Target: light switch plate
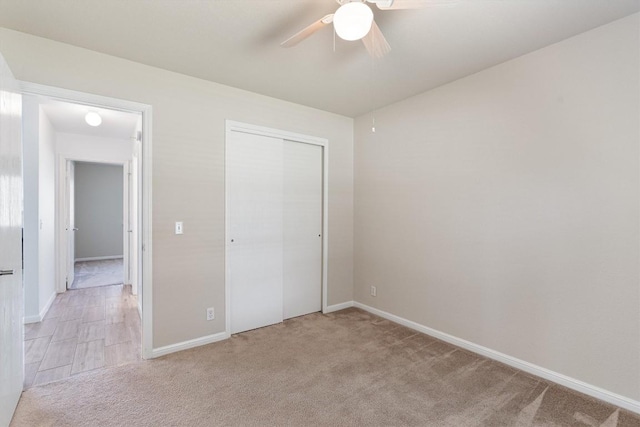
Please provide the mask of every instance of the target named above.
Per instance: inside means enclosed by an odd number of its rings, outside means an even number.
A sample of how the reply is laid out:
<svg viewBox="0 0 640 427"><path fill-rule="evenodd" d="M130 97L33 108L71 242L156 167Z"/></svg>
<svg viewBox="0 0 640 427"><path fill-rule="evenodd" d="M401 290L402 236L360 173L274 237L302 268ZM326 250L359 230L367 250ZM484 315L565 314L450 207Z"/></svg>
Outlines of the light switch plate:
<svg viewBox="0 0 640 427"><path fill-rule="evenodd" d="M183 234L183 222L181 221L179 221L175 223L175 233L176 235L180 235Z"/></svg>

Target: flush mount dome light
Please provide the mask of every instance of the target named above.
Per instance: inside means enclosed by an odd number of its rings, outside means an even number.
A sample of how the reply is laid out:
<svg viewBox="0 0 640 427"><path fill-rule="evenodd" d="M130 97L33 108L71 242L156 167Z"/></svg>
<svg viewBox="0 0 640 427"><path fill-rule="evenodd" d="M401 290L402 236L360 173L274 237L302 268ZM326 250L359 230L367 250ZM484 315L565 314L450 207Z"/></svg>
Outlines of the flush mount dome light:
<svg viewBox="0 0 640 427"><path fill-rule="evenodd" d="M353 41L361 39L369 33L372 25L374 16L372 10L365 4L358 1L343 4L335 13L333 19L334 28L338 36L343 39L349 41Z"/></svg>
<svg viewBox="0 0 640 427"><path fill-rule="evenodd" d="M85 120L88 125L95 127L99 126L102 122L102 118L101 117L98 113L91 111L92 112L88 112L85 116Z"/></svg>

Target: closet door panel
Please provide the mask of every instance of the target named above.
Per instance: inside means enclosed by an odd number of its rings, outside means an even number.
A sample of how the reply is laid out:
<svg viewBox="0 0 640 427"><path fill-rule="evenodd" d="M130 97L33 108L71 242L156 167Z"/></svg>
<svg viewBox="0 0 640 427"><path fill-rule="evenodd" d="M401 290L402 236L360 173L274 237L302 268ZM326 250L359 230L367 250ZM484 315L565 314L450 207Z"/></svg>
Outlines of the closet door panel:
<svg viewBox="0 0 640 427"><path fill-rule="evenodd" d="M227 237L231 311L231 334L282 322L283 315L283 140L233 131L227 144L227 177L228 229L229 233Z"/></svg>
<svg viewBox="0 0 640 427"><path fill-rule="evenodd" d="M323 151L321 146L293 142L284 140L284 299L284 319L320 311L322 298L322 214L323 174L322 161Z"/></svg>

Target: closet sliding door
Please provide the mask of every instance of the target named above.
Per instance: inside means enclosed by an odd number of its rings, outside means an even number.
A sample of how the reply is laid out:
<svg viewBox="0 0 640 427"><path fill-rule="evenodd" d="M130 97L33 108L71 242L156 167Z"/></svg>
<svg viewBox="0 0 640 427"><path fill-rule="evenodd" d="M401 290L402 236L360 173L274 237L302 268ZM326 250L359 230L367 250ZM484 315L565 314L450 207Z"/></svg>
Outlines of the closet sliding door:
<svg viewBox="0 0 640 427"><path fill-rule="evenodd" d="M320 311L322 307L323 241L323 146L240 131L230 131L227 135L226 153L227 201L227 276L229 294L230 332L237 333L281 322L285 319Z"/></svg>
<svg viewBox="0 0 640 427"><path fill-rule="evenodd" d="M232 131L226 145L227 155L227 188L228 242L227 261L231 290L230 294L231 334L282 322L283 316L283 139Z"/></svg>
<svg viewBox="0 0 640 427"><path fill-rule="evenodd" d="M283 286L284 290L284 319L321 311L322 291L322 237L323 151L321 146L284 140L284 222L284 272Z"/></svg>

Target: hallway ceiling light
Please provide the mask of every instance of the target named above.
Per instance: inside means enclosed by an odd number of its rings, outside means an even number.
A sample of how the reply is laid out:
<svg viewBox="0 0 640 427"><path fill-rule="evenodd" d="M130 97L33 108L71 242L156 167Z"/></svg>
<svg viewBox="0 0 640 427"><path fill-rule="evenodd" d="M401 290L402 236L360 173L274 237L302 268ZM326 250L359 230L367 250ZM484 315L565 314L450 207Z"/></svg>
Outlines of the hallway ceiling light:
<svg viewBox="0 0 640 427"><path fill-rule="evenodd" d="M88 125L95 127L99 126L102 122L102 120L101 116L97 113L92 111L93 112L88 112L85 117L85 120Z"/></svg>
<svg viewBox="0 0 640 427"><path fill-rule="evenodd" d="M348 41L353 41L361 39L367 35L371 29L374 17L371 8L364 3L358 2L350 2L342 5L335 13L333 20L334 27L337 35L341 38Z"/></svg>

